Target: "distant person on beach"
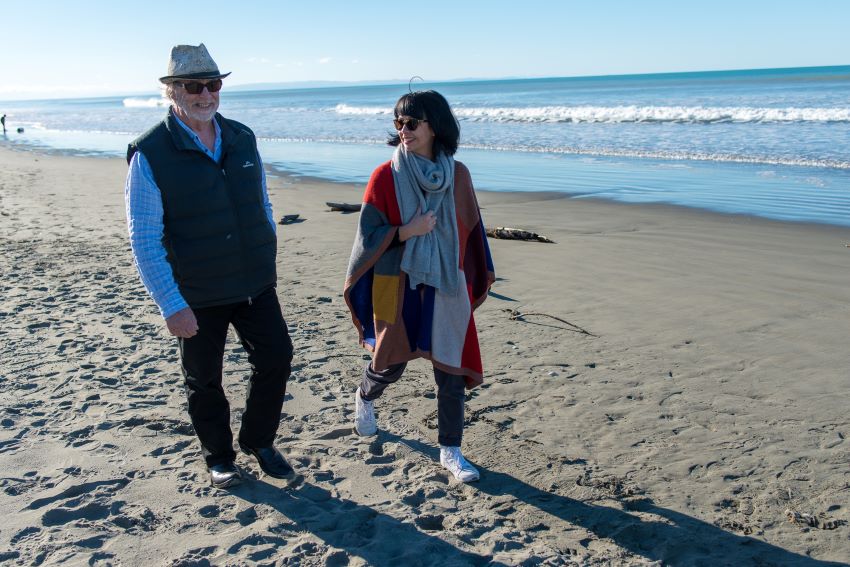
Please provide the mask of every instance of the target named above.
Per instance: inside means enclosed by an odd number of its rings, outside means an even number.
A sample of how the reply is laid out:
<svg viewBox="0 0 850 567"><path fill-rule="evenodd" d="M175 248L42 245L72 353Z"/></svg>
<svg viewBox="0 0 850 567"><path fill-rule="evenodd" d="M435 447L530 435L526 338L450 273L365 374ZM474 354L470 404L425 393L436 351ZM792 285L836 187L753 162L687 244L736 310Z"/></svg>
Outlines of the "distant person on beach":
<svg viewBox="0 0 850 567"><path fill-rule="evenodd" d="M129 170L125 190L128 224L134 260L142 281L159 308L170 333L177 337L191 420L200 442L213 487L224 488L240 483L242 475L235 463L229 405L222 386L223 355L229 326L233 325L247 354L252 372L237 442L242 451L256 458L261 469L271 477L292 479L294 471L274 445L293 353L293 348L276 293L276 232L262 164L252 130L217 113L222 79L230 74L220 72L204 45L177 45L171 51L167 75L160 78L171 105L165 119L132 142L128 149Z"/></svg>
<svg viewBox="0 0 850 567"><path fill-rule="evenodd" d="M6 125L5 127L6 116L4 113L1 117L0 115L0 125L2 125L3 133L5 136L6 132Z"/></svg>
<svg viewBox="0 0 850 567"><path fill-rule="evenodd" d="M392 159L376 168L365 190L360 218L343 292L362 345L373 353L355 395L355 431L366 437L377 433L374 403L389 385L400 379L408 361L421 357L431 361L437 386L437 417L441 464L462 482L478 481L479 471L463 457L460 446L463 434L465 390L483 383L483 370L473 312L484 300L496 276L469 171L453 158L459 144L459 125L445 98L435 91L417 91L402 96L395 105L393 124L396 132L387 143L395 148Z"/></svg>

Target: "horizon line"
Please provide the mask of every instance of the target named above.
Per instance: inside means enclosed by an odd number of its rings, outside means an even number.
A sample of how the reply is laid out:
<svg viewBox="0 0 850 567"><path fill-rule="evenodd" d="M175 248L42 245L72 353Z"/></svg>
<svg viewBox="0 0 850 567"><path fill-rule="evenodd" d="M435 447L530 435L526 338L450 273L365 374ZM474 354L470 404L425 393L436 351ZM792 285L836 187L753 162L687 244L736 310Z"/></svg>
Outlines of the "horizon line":
<svg viewBox="0 0 850 567"><path fill-rule="evenodd" d="M662 71L643 73L624 73L573 75L508 76L490 77L459 77L424 81L435 84L531 80L588 79L677 76L701 74L711 74L800 70L831 69L850 68L850 64L838 65L814 65L794 67L767 67L678 71ZM252 86L257 90L283 90L341 88L361 86L391 86L399 84L408 84L412 79L367 79L347 81L343 80L321 79L294 81L273 81L231 84L229 88L250 91ZM69 100L111 98L126 96L139 96L153 94L153 91L126 91L122 94L112 90L110 94L102 94L90 96L65 96L11 99L0 99L0 102L21 102L53 100Z"/></svg>
<svg viewBox="0 0 850 567"><path fill-rule="evenodd" d="M679 76L686 75L712 73L739 73L757 71L763 72L797 70L831 69L850 68L850 63L838 65L817 65L793 67L767 67L681 71L665 71L642 73L618 73L595 75L553 75L519 76L477 77L459 77L447 79L436 79L432 81L424 81L438 84L468 82L488 82L518 80L588 79L643 77L653 77L675 75ZM315 84L326 83L328 87L314 87L318 88L327 88L331 86L361 86L367 84L376 86L402 84L409 83L412 79L366 79L353 81L335 80L274 81L249 83L238 83L229 86L242 88L259 85L282 85ZM416 75L412 78L422 78Z"/></svg>

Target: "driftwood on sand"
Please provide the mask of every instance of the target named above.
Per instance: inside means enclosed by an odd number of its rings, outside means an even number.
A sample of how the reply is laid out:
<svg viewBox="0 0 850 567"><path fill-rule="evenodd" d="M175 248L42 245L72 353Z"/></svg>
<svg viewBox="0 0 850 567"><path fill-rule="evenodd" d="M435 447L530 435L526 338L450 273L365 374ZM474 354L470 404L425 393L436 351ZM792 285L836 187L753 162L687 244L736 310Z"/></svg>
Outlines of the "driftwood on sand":
<svg viewBox="0 0 850 567"><path fill-rule="evenodd" d="M522 240L529 241L535 241L547 243L554 243L554 241L546 237L533 232L522 229L503 227L494 227L492 228L486 228L486 234L490 237L500 239Z"/></svg>
<svg viewBox="0 0 850 567"><path fill-rule="evenodd" d="M354 204L334 202L326 202L326 204L330 209L332 211L352 212L356 212L361 210L361 203Z"/></svg>

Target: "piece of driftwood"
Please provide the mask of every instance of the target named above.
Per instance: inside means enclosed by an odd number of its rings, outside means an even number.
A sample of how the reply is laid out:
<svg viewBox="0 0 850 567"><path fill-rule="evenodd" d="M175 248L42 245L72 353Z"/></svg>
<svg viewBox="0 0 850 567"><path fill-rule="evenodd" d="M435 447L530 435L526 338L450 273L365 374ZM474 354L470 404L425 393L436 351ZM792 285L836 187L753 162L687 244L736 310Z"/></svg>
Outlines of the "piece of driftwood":
<svg viewBox="0 0 850 567"><path fill-rule="evenodd" d="M282 216L278 224L284 225L291 224L298 220L300 216L299 214L288 214Z"/></svg>
<svg viewBox="0 0 850 567"><path fill-rule="evenodd" d="M533 232L522 229L503 227L494 227L492 228L486 228L486 234L490 237L500 239L520 240L529 241L535 241L547 243L554 243L554 241L546 237Z"/></svg>
<svg viewBox="0 0 850 567"><path fill-rule="evenodd" d="M531 312L523 313L516 309L505 308L504 311L510 314L510 320L524 321L526 317L533 316L539 316L552 318L570 327L566 330L598 338L598 336L570 322L558 317L544 313Z"/></svg>
<svg viewBox="0 0 850 567"><path fill-rule="evenodd" d="M361 210L361 203L354 204L333 202L326 202L326 204L330 209L332 211L352 212L356 212Z"/></svg>

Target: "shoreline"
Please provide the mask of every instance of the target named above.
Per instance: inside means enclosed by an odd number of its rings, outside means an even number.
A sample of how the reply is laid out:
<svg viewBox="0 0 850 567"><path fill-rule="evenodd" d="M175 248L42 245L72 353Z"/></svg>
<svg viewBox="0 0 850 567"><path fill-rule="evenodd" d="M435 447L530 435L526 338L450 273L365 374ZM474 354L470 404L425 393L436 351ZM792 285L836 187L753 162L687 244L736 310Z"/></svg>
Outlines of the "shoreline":
<svg viewBox="0 0 850 567"><path fill-rule="evenodd" d="M583 202L595 202L626 207L637 207L661 211L670 210L673 214L688 213L714 215L736 219L742 222L755 222L778 223L782 225L821 227L827 229L850 230L850 221L845 225L821 221L801 220L773 218L751 213L726 212L708 208L670 203L657 203L629 202L586 194L552 190L509 191L475 188L477 194L522 195L534 200L553 200L560 199L569 200L574 203ZM0 149L51 156L102 159L116 159L124 162L123 158L107 152L57 149L43 146L4 143L0 142ZM297 183L328 184L351 188L364 187L365 183L349 181L291 172L273 164L264 164L269 178L276 177L288 184ZM375 163L370 166L375 167L380 163Z"/></svg>
<svg viewBox="0 0 850 567"><path fill-rule="evenodd" d="M555 244L490 239L498 279L488 299L475 313L485 368L485 385L468 392L464 453L483 473L479 484L457 485L437 464L433 379L426 363L411 363L407 375L376 403L379 437L362 439L351 432L352 398L365 359L344 304L341 291L358 215L329 212L324 201L359 201L364 185L268 176L275 217L299 212L302 222L278 227L278 293L297 350L277 442L304 479L291 489L261 474L252 460L238 458L249 479L230 493L209 488L198 444L188 423L175 346L132 266L123 210L124 160L48 155L0 147L0 252L3 256L0 344L0 463L2 467L0 558L22 563L65 564L101 560L130 565L208 561L212 563L295 560L345 564L412 562L430 565L481 563L624 564L751 564L838 565L850 558L848 476L850 421L847 417L846 338L850 333L849 228L775 221L659 205L634 205L549 194L478 192L487 226L516 226L550 236ZM225 385L237 426L245 394L247 360L232 336L225 353ZM818 525L789 521L785 511L813 515ZM578 334L554 318L578 325L596 336ZM517 321L506 310L527 314Z"/></svg>

